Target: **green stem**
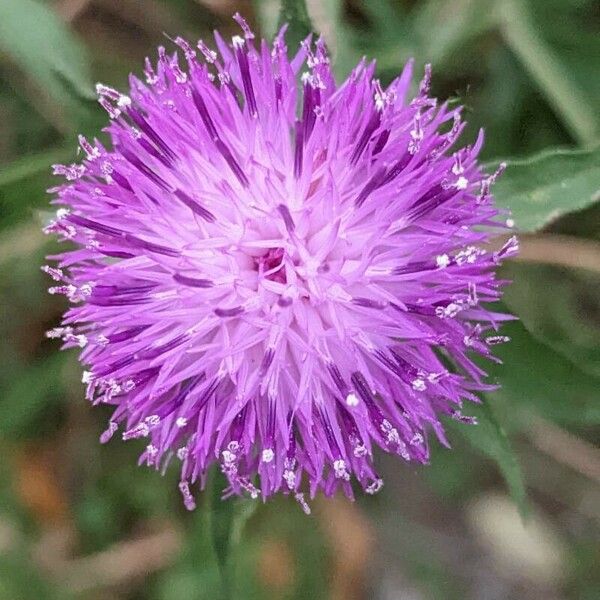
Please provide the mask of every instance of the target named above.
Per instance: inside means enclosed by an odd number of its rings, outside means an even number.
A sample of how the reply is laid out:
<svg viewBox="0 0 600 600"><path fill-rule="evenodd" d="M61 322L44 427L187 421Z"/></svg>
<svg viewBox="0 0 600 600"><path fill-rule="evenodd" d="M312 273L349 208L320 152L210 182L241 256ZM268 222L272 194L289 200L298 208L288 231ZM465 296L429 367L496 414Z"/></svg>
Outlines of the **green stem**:
<svg viewBox="0 0 600 600"><path fill-rule="evenodd" d="M257 505L257 501L235 498L225 500L221 499L222 490L228 486L226 479L220 472L214 472L210 474L204 494L207 507L205 524L211 536L215 556L221 577L223 600L233 600L235 591L236 571L236 556L245 524L253 513Z"/></svg>
<svg viewBox="0 0 600 600"><path fill-rule="evenodd" d="M308 36L313 30L309 14L307 9L305 0L282 0L279 21L279 27L287 23L288 27L286 38L288 48L292 49L294 52L300 42Z"/></svg>

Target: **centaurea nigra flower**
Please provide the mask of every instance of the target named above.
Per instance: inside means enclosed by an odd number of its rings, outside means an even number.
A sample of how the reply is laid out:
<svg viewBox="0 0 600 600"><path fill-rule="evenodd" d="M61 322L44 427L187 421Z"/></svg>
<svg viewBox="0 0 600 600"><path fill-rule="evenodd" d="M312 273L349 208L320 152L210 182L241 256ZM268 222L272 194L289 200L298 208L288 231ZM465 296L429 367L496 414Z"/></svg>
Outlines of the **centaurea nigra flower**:
<svg viewBox="0 0 600 600"><path fill-rule="evenodd" d="M499 299L501 283L493 276L497 263L517 249L513 238L498 252L484 248L491 234L506 228L489 192L496 175L484 175L477 162L484 135L471 146L454 148L463 127L459 109L429 98L429 67L414 99L408 101L412 61L385 90L374 77L375 64L361 61L340 86L335 83L324 42L307 39L289 60L282 30L272 44L256 43L248 25L237 15L243 34L228 43L215 33L218 54L200 41L195 48L180 37L175 40L187 64L183 69L176 54L159 47L156 67L146 60L145 83L131 76L129 95L98 84L100 102L110 116L111 148L79 138L84 157L80 164L54 167L68 182L54 190L59 210L47 229L76 247L56 257L57 266L44 268L58 282L49 292L65 294L74 305L50 335L80 349L88 400L115 406L102 443L120 429L123 440L146 439L140 462L161 470L172 460L180 461L180 488L187 508L195 507L191 484L204 484L208 468L217 462L230 484L226 493L268 497L278 492L291 493L308 512L304 492L353 495L352 481L371 494L383 485L372 460L375 447L421 464L429 461L428 431L446 445L440 415L463 419L460 406L488 388L484 373L472 360L473 353L493 358L489 347L506 339L495 332L502 317L481 305Z"/></svg>

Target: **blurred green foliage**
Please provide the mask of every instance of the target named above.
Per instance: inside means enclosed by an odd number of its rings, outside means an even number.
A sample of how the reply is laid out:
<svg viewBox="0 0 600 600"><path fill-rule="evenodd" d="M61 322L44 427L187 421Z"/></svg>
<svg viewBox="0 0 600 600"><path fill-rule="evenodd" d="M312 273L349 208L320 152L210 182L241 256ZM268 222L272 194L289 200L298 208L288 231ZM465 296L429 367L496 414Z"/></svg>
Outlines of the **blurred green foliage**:
<svg viewBox="0 0 600 600"><path fill-rule="evenodd" d="M598 202L598 183L600 176L600 145L590 150L550 150L524 160L508 160L508 176L499 178L493 190L499 205L510 209L518 230L522 232L537 231L560 219L567 213L585 209Z"/></svg>
<svg viewBox="0 0 600 600"><path fill-rule="evenodd" d="M565 428L583 441L592 440L600 424L600 279L592 258L600 256L600 155L598 150L600 77L600 13L594 0L331 0L317 1L121 0L1 0L0 15L0 449L7 458L0 469L0 600L40 598L214 599L221 594L219 569L225 569L234 598L334 598L341 541L327 528L333 513L307 519L294 503L280 498L250 515L241 537L230 511L246 509L207 498L208 509L187 515L176 492L176 473L170 469L163 480L154 472L134 467L139 449L133 444L101 447L96 443L108 414L86 407L74 355L61 354L42 335L56 323L64 305L45 293L47 282L39 269L43 256L56 250L39 232L47 210L50 164L75 160L76 133L97 136L106 119L92 99L95 80L124 89L129 71L139 72L144 55L154 56L156 45L169 43L162 33L208 39L213 27L234 31L229 15L236 9L248 16L263 35L272 36L278 24L291 18L290 35L297 40L311 30L326 34L339 76L345 75L363 54L377 59L379 76L387 83L411 56L419 68L434 63L433 93L464 105L469 123L465 138L472 140L481 126L486 126L485 158L506 158L509 167L494 189L499 203L512 209L518 229L532 233L544 228L546 241L578 239L592 256L587 270L573 268L573 257L549 266L543 253L529 262L504 265L500 276L513 280L504 302L522 320L505 326L512 342L497 349L503 365L485 365L500 389L488 395L488 404L470 410L481 421L478 428L452 424L449 430L454 452L434 448L431 468L415 473L407 468L390 470L382 497L357 503L379 535L376 556L381 572L368 585L364 597L383 598L387 572L401 570L419 598L478 598L478 578L435 547L442 535L457 535L467 547L470 542L466 527L447 530L448 524L461 522L469 500L499 485L494 460L521 508L528 491L534 508L550 514L571 550L567 573L555 597L595 599L600 583L592 580L597 551L589 536L599 524L578 504L589 492L589 481L551 463L543 480L527 433L531 418L541 418ZM83 591L71 590L72 574L60 567L40 568L39 549L51 530L68 531L73 538L63 558L99 555L166 523L182 534L177 555L148 573L106 584L99 573ZM507 598L522 598L520 583L497 575ZM526 597L548 597L541 587ZM436 534L423 532L424 521ZM431 515L444 514L443 525ZM469 557L481 560L474 547Z"/></svg>

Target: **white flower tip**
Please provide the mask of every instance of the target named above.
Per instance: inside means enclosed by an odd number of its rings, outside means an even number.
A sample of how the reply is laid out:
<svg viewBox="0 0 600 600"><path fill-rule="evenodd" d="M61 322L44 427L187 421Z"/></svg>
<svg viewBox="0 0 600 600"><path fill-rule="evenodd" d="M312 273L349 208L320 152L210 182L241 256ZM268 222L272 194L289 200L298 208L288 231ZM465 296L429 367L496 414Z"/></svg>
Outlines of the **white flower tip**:
<svg viewBox="0 0 600 600"><path fill-rule="evenodd" d="M354 392L350 392L346 397L346 404L351 407L355 407L359 404L359 400L357 396Z"/></svg>
<svg viewBox="0 0 600 600"><path fill-rule="evenodd" d="M468 179L463 176L459 177L455 185L457 189L462 190L466 189L467 188L469 183Z"/></svg>
<svg viewBox="0 0 600 600"><path fill-rule="evenodd" d="M450 258L447 254L443 254L436 257L436 265L440 268L444 268L448 266L450 262Z"/></svg>
<svg viewBox="0 0 600 600"><path fill-rule="evenodd" d="M262 455L261 457L263 462L266 463L271 463L274 458L274 452L271 448L267 448L262 451Z"/></svg>

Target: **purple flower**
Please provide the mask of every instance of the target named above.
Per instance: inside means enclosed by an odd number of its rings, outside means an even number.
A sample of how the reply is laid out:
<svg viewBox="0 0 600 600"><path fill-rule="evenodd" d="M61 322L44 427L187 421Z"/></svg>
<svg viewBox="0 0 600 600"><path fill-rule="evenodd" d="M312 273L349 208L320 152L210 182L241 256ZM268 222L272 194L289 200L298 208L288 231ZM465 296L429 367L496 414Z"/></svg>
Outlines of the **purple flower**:
<svg viewBox="0 0 600 600"><path fill-rule="evenodd" d="M429 67L414 99L407 101L413 62L384 90L374 76L375 64L361 61L342 85L335 84L324 42L306 40L290 61L281 31L272 46L256 42L246 23L236 15L244 34L227 43L216 33L217 54L200 41L195 48L177 37L188 67L161 47L155 69L147 59L144 83L132 76L129 96L98 84L99 101L113 120L108 128L112 149L80 139L83 163L53 168L68 181L56 189L57 217L46 228L76 247L56 257L57 266L44 268L58 282L49 292L65 294L74 306L67 311L62 325L48 333L81 350L88 400L116 407L101 442L120 429L123 440L144 438L146 446L139 461L162 470L172 459L180 462L182 494L187 508L195 507L191 484L204 485L207 470L217 462L231 485L226 493L268 497L278 492L290 493L309 511L302 491L353 494L352 481L371 494L383 486L372 461L375 447L422 464L429 460L428 431L446 445L440 415L469 421L460 411L464 400L478 402L475 392L488 389L483 371L470 360L474 353L491 358L490 346L506 340L495 331L504 318L481 305L499 299L502 282L494 278L494 267L517 248L514 238L495 253L484 246L490 235L507 229L489 191L498 173L487 177L476 163L484 139L481 133L473 146L454 148L463 127L459 110L429 97Z"/></svg>

